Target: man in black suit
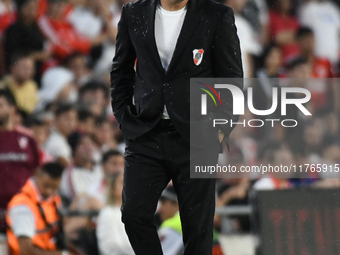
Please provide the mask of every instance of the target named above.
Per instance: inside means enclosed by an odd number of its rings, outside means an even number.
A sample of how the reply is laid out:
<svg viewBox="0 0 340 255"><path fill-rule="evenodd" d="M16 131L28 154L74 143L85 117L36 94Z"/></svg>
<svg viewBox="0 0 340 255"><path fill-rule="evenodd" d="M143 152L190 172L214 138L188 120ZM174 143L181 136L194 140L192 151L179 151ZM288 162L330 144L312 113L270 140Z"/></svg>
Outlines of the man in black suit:
<svg viewBox="0 0 340 255"><path fill-rule="evenodd" d="M194 148L190 143L190 77L220 77L243 78L240 48L232 10L228 7L209 0L139 0L123 5L116 43L116 53L113 61L111 75L111 99L113 111L126 143L122 214L122 220L132 246L137 255L163 255L153 218L158 200L163 190L171 179L177 193L179 205L185 249L184 255L208 255L212 253L212 234L215 203L215 179L190 179L190 150ZM223 127L214 144L208 149L214 151L214 157L207 161L216 163L221 139L227 140L232 128ZM207 151L200 148L198 157L204 157ZM230 118L232 112L226 112L225 119ZM237 116L232 119L238 120Z"/></svg>

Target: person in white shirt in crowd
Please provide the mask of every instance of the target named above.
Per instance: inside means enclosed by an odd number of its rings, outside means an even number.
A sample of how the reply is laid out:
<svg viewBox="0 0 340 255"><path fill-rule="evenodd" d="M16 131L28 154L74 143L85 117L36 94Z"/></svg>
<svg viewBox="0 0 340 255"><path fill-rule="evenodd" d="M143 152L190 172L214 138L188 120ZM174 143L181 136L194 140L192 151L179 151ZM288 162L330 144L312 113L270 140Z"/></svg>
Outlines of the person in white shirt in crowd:
<svg viewBox="0 0 340 255"><path fill-rule="evenodd" d="M107 189L109 184L108 182L110 178L113 174L116 174L124 171L124 158L122 154L118 151L116 150L110 150L103 154L102 159L102 167L104 175L104 177L100 180L96 182L89 186L87 193L88 195L97 199L104 205L105 205L107 198Z"/></svg>
<svg viewBox="0 0 340 255"><path fill-rule="evenodd" d="M313 30L315 37L315 52L316 56L325 58L329 59L333 63L339 60L339 48L340 40L339 36L340 28L340 11L336 4L332 1L324 0L313 0L305 2L300 8L299 13L299 18L302 25L309 27Z"/></svg>
<svg viewBox="0 0 340 255"><path fill-rule="evenodd" d="M246 3L245 7L242 12L242 14L248 21L254 30L256 37L256 38L261 44L265 44L267 36L267 26L269 17L268 16L268 8L266 0L248 0Z"/></svg>
<svg viewBox="0 0 340 255"><path fill-rule="evenodd" d="M52 103L60 103L62 102L75 103L77 99L77 92L73 82L75 77L72 72L67 69L63 67L53 67L44 72L41 81L41 88L38 93L38 104L35 110L41 111L45 110L48 105Z"/></svg>
<svg viewBox="0 0 340 255"><path fill-rule="evenodd" d="M74 106L70 104L62 104L58 106L55 112L54 126L50 135L44 146L45 150L49 153L62 164L64 168L68 167L71 163L72 157L72 153L71 148L68 142L68 136L76 130L77 126L77 112Z"/></svg>
<svg viewBox="0 0 340 255"><path fill-rule="evenodd" d="M95 198L90 196L86 193L89 186L103 179L102 169L96 160L95 146L91 137L87 134L74 133L68 139L73 151L73 163L71 166L64 170L62 177L60 188L60 193L63 197L65 203L70 203L69 210L88 211L99 211L104 205ZM93 225L95 222L93 218L89 216L77 216L73 217L65 217L65 231L72 242L79 243L83 241L82 237L91 235L93 230Z"/></svg>
<svg viewBox="0 0 340 255"><path fill-rule="evenodd" d="M102 158L102 167L104 174L101 179L96 179L90 182L91 173L86 169L78 169L73 175L76 179L76 183L77 187L83 184L83 188L87 189L87 192L78 193L75 197L69 195L65 193L70 192L67 179L71 177L72 178L72 173L70 172L71 176L65 173L62 183L64 191L64 195L71 201L70 210L101 210L106 204L109 191L109 181L112 175L123 172L124 168L124 160L123 156L119 151L111 150L104 154ZM78 217L71 217L66 219L67 223L65 229L68 235L74 240L79 240L79 230L92 229L94 221L89 217L76 216ZM84 175L80 179L78 174ZM95 170L93 176L97 173ZM82 160L79 156L78 160ZM83 146L84 150L87 147ZM96 167L97 171L100 169ZM72 186L74 182L72 179ZM76 153L80 153L80 149L79 151ZM86 156L90 158L90 155ZM93 164L90 161L89 164ZM73 168L72 171L76 171Z"/></svg>
<svg viewBox="0 0 340 255"><path fill-rule="evenodd" d="M86 0L84 1L78 1L78 2L69 13L67 16L67 20L72 24L79 33L91 40L95 41L97 43L94 45L100 45L108 39L112 40L112 42L115 42L115 37L118 29L111 24L112 15L110 12L109 5L109 1L105 0L96 0L92 1Z"/></svg>
<svg viewBox="0 0 340 255"><path fill-rule="evenodd" d="M163 252L164 255L178 255L183 254L184 248L182 240L182 231L178 203L177 196L174 187L169 185L162 193L160 198L160 202L157 211L162 221L162 223L158 232Z"/></svg>
<svg viewBox="0 0 340 255"><path fill-rule="evenodd" d="M257 40L255 32L247 20L240 14L243 9L245 5L247 0L226 0L224 3L233 9L235 16L235 24L237 28L237 33L240 40L240 44L242 55L242 61L244 74L244 78L250 78L254 77L254 61L252 55L258 55L262 53L262 48L259 40Z"/></svg>
<svg viewBox="0 0 340 255"><path fill-rule="evenodd" d="M111 66L112 56L115 50L115 42L117 31L117 19L120 15L117 10L119 8L112 6L112 1L106 0L80 0L74 7L67 16L67 20L72 24L79 33L96 43L94 45L100 49L94 67L94 74L102 73L102 70Z"/></svg>
<svg viewBox="0 0 340 255"><path fill-rule="evenodd" d="M128 236L126 234L125 230L124 225L121 221L121 213L120 209L122 202L123 176L123 172L119 172L111 176L109 183L108 190L108 195L107 204L100 212L97 221L97 226L96 231L98 243L99 250L101 255L133 255L135 254L129 242Z"/></svg>
<svg viewBox="0 0 340 255"><path fill-rule="evenodd" d="M64 171L63 174L60 189L61 195L67 198L71 201L78 196L86 193L87 190L90 185L99 181L102 180L103 176L102 170L100 166L95 162L95 147L94 143L92 139L89 135L83 134L75 133L70 136L68 140L73 150L73 164Z"/></svg>

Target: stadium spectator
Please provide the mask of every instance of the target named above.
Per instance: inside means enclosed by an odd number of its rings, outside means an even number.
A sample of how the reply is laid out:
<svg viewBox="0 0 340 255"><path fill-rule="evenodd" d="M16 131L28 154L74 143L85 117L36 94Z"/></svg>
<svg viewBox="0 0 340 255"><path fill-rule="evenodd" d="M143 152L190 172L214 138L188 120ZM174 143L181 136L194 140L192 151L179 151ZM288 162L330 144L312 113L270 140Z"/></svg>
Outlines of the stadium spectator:
<svg viewBox="0 0 340 255"><path fill-rule="evenodd" d="M270 44L265 50L263 56L263 68L257 70L256 75L257 79L253 81L253 105L255 109L261 110L265 110L269 109L272 105L273 101L273 87L280 87L280 84L277 79L283 77L284 77L284 71L282 65L282 54L279 46L275 44ZM255 134L257 138L264 137L268 132L266 127L261 130L256 130ZM280 115L280 106L276 111L270 115L271 118L277 119ZM257 116L257 118L264 120L269 116ZM277 95L280 99L280 90Z"/></svg>
<svg viewBox="0 0 340 255"><path fill-rule="evenodd" d="M66 235L69 242L72 243L86 254L92 255L93 254L98 254L98 250L95 233L96 219L95 217L91 216L93 214L86 215L86 212L98 212L103 208L103 205L96 199L83 194L75 198L72 202L67 208L72 211L79 212L85 212L85 214L83 215L66 216L64 219L64 230ZM63 199L63 204L67 204Z"/></svg>
<svg viewBox="0 0 340 255"><path fill-rule="evenodd" d="M73 105L67 104L61 104L55 112L55 124L53 129L49 137L44 146L44 147L56 160L60 161L65 168L71 164L72 160L72 151L67 139L69 135L75 131L77 127L77 112Z"/></svg>
<svg viewBox="0 0 340 255"><path fill-rule="evenodd" d="M282 54L279 46L273 43L272 43L264 50L262 58L263 58L263 67L258 70L256 74L256 77L261 79L266 78L279 78L282 74L283 70L282 65Z"/></svg>
<svg viewBox="0 0 340 255"><path fill-rule="evenodd" d="M60 192L63 196L65 204L69 205L69 210L82 211L98 211L103 208L104 204L99 201L96 197L89 196L86 192L87 190L92 184L97 183L103 178L103 172L95 158L95 146L89 135L85 134L73 133L68 139L73 151L73 164L64 171L60 187ZM96 240L94 230L95 222L89 215L78 215L80 216L68 217L65 218L65 231L72 242L78 245L78 247L87 252L87 254L96 254L97 246L95 240Z"/></svg>
<svg viewBox="0 0 340 255"><path fill-rule="evenodd" d="M256 36L263 45L265 43L265 39L267 39L266 32L267 34L268 14L267 0L247 0L246 3L244 10L242 11L242 15L248 20L250 24L253 28L256 33Z"/></svg>
<svg viewBox="0 0 340 255"><path fill-rule="evenodd" d="M339 37L340 27L340 12L338 6L334 2L326 0L312 0L310 1L306 1L301 7L299 11L299 18L302 25L309 27L313 30L315 37L315 52L316 56L329 59L333 64L339 60L339 47L340 41Z"/></svg>
<svg viewBox="0 0 340 255"><path fill-rule="evenodd" d="M105 116L107 113L107 108L109 104L109 99L108 97L109 93L109 88L103 83L99 81L90 81L80 88L79 93L79 102L83 104L85 104L89 106L92 113L97 117Z"/></svg>
<svg viewBox="0 0 340 255"><path fill-rule="evenodd" d="M225 4L232 8L235 14L235 24L237 28L237 33L240 40L240 44L242 55L242 62L243 66L244 78L250 78L254 77L254 62L253 55L260 55L262 48L259 41L255 36L255 34L251 26L247 20L243 16L242 18L241 12L246 4L246 0L226 0Z"/></svg>
<svg viewBox="0 0 340 255"><path fill-rule="evenodd" d="M109 182L108 191L108 196L107 205L101 210L97 220L97 226L96 231L99 249L101 255L133 255L134 253L130 244L127 236L125 230L124 225L121 221L121 216L120 207L122 203L123 174L124 173L119 172L112 176Z"/></svg>
<svg viewBox="0 0 340 255"><path fill-rule="evenodd" d="M298 57L293 59L288 63L287 70L287 75L288 77L293 79L292 81L297 81L295 79L300 79L302 82L302 78L303 79L311 78L312 72L312 66L305 58L301 57ZM295 86L297 85L292 85Z"/></svg>
<svg viewBox="0 0 340 255"><path fill-rule="evenodd" d="M25 183L28 178L30 178L39 164L39 152L36 143L32 137L26 133L22 132L16 125L15 127L12 120L15 110L15 99L9 90L0 90L0 168L1 173L0 184L0 210L4 211L6 208L9 201L20 189ZM4 232L6 228L4 220L0 218L0 232Z"/></svg>
<svg viewBox="0 0 340 255"><path fill-rule="evenodd" d="M327 58L324 58L316 56L314 52L315 44L315 37L313 32L311 28L305 27L300 27L296 35L297 41L299 45L300 49L301 55L304 58L312 65L313 69L312 77L315 78L330 78L334 77L333 73L332 72L332 66L330 62Z"/></svg>
<svg viewBox="0 0 340 255"><path fill-rule="evenodd" d="M104 205L97 198L87 195L86 192L89 186L100 181L103 175L102 170L96 163L94 159L94 145L89 135L74 133L69 138L69 142L73 150L73 163L69 168L65 169L61 179L60 192L64 200L64 204L67 205L70 210L81 211L99 211ZM69 240L83 250L88 254L96 254L97 246L95 241L96 239L93 227L95 223L92 218L86 215L78 215L80 216L65 217L65 232L69 238Z"/></svg>
<svg viewBox="0 0 340 255"><path fill-rule="evenodd" d="M40 117L36 115L35 117L34 115L29 117L28 121L27 126L32 130L34 138L38 145L40 154L40 162L43 164L50 162L54 160L53 156L47 152L45 148L43 147L48 138L50 134L50 131L48 126Z"/></svg>
<svg viewBox="0 0 340 255"><path fill-rule="evenodd" d="M317 57L314 52L315 44L315 37L313 31L309 28L305 27L301 27L297 33L297 40L299 44L301 51L301 56L307 60L312 67L312 71L311 78L331 78L335 77L331 62L327 58ZM311 93L311 102L313 105L314 111L321 109L330 108L332 103L337 100L337 94L333 92L333 87L339 84L334 85L326 80L310 80L306 86L306 87Z"/></svg>
<svg viewBox="0 0 340 255"><path fill-rule="evenodd" d="M315 119L310 122L305 128L303 132L303 137L307 150L318 155L320 155L321 151L320 150L322 147L322 143L324 135L323 128L323 120L319 118L320 119Z"/></svg>
<svg viewBox="0 0 340 255"><path fill-rule="evenodd" d="M0 88L8 88L13 94L17 103L17 107L27 113L31 113L35 108L37 104L37 90L38 90L36 82L33 79L35 71L35 67L33 59L26 53L17 52L11 57L10 70L10 74L4 77L0 82Z"/></svg>
<svg viewBox="0 0 340 255"><path fill-rule="evenodd" d="M287 70L287 75L289 79L287 84L281 86L299 87L306 88L311 81L312 69L312 65L304 57L298 57L289 62ZM303 114L300 114L300 110L294 105L286 105L286 114L285 118L297 120L298 122L297 126L292 131L287 133L287 135L291 136L294 134L299 137L303 128L301 121L305 120L309 117ZM313 107L312 101L310 101L305 104L305 106L312 114L315 113L315 109ZM290 93L290 98L300 98L304 95L301 93ZM280 84L284 83L283 79ZM283 117L281 114L281 120Z"/></svg>
<svg viewBox="0 0 340 255"><path fill-rule="evenodd" d="M314 161L310 161L308 162L325 164L331 167L336 165L340 163L340 141L338 137L329 135L324 137L322 141L322 151L316 155L314 153ZM314 170L314 175L317 181L312 184L313 187L322 188L339 188L340 186L339 171L322 171L316 174Z"/></svg>
<svg viewBox="0 0 340 255"><path fill-rule="evenodd" d="M244 173L243 175L239 174L233 177L228 174L223 173L217 176L223 178L217 182L217 188L216 207L223 206L240 206L249 204L249 196L248 192L251 187L252 183L248 177L255 178L254 173ZM245 215L237 215L229 217L223 217L220 215L215 215L214 220L214 227L219 230L224 232L239 231L246 232L250 230L250 220L249 216ZM235 166L237 170L242 167L250 165L249 163L246 163L245 158L241 150L233 143L230 148L230 152L227 161L222 165L228 165Z"/></svg>
<svg viewBox="0 0 340 255"><path fill-rule="evenodd" d="M117 29L112 23L112 15L110 11L110 2L103 0L97 0L93 1L83 1L86 3L83 5L78 5L74 7L72 11L68 14L67 19L74 27L78 32L89 39L93 41L92 45L101 45L105 43L105 41L110 40L114 43L116 38Z"/></svg>
<svg viewBox="0 0 340 255"><path fill-rule="evenodd" d="M252 182L247 178L227 178L221 180L217 191L216 206L243 206L249 204L249 189L251 188ZM215 215L214 220L214 227L219 230L223 232L230 232L235 231L246 232L251 230L250 221L249 216L245 215L238 215L227 217L223 217L220 215Z"/></svg>
<svg viewBox="0 0 340 255"><path fill-rule="evenodd" d="M161 193L159 205L157 212L163 222L162 223L158 231L159 236L163 252L164 255L175 255L182 254L184 250L182 239L182 229L179 212L177 196L173 186L170 185ZM223 255L223 252L218 240L216 231L214 230L213 246L212 255Z"/></svg>
<svg viewBox="0 0 340 255"><path fill-rule="evenodd" d="M248 127L236 127L233 132L234 133L230 138L230 145L235 147L231 151L230 149L230 153L228 153L228 158L232 158L234 152L236 157L237 156L241 154L244 158L244 162L248 165L252 165L256 164L257 145L256 142L253 137L247 135L250 131L246 129L251 129ZM246 121L251 118L249 116L250 112L248 110L246 115L238 120L241 122L243 121L243 117ZM237 150L239 149L240 151Z"/></svg>
<svg viewBox="0 0 340 255"><path fill-rule="evenodd" d="M87 134L91 136L91 137L94 135L95 131L95 117L90 111L85 108L80 108L78 111L78 124L79 122L78 128L78 132L83 134Z"/></svg>
<svg viewBox="0 0 340 255"><path fill-rule="evenodd" d="M293 4L292 0L276 0L274 8L270 10L269 15L268 30L269 40L274 42L280 46L282 53L283 59L285 63L299 54L299 48L296 42L295 38L295 34L299 27L299 23L297 19L292 15Z"/></svg>
<svg viewBox="0 0 340 255"><path fill-rule="evenodd" d="M164 255L174 255L183 253L184 247L182 241L182 230L179 212L177 196L173 186L168 186L161 194L159 206L157 212L160 216L162 223L158 232L160 239Z"/></svg>
<svg viewBox="0 0 340 255"><path fill-rule="evenodd" d="M91 184L96 183L102 179L103 175L102 169L96 164L94 156L95 148L94 143L89 135L84 134L74 133L69 137L69 141L71 145L73 152L73 164L68 167L63 174L60 189L62 195L66 197L71 201L76 197L82 194L86 194L88 188Z"/></svg>
<svg viewBox="0 0 340 255"><path fill-rule="evenodd" d="M91 77L91 70L89 67L89 62L88 58L84 55L79 53L73 53L65 60L65 64L66 68L70 70L74 75L75 79L74 81L77 86L79 87L85 84Z"/></svg>
<svg viewBox="0 0 340 255"><path fill-rule="evenodd" d="M72 25L65 20L66 2L65 0L48 0L48 11L46 15L42 15L38 20L38 24L40 29L49 42L49 46L55 57L60 60L64 59L71 54L77 51L84 54L88 54L91 49L91 43L89 40L78 33L77 32Z"/></svg>
<svg viewBox="0 0 340 255"><path fill-rule="evenodd" d="M48 163L38 169L35 175L29 179L19 193L13 197L8 206L7 217L7 222L10 227L7 231L8 241L11 255L29 254L46 255L50 254L53 255L74 254L66 250L67 248L63 238L61 217L59 213L61 206L61 200L57 193L63 168L59 163Z"/></svg>
<svg viewBox="0 0 340 255"><path fill-rule="evenodd" d="M115 134L113 129L114 123L111 123L107 118L101 117L96 120L96 128L94 138L98 148L103 152L105 152L108 150L112 149L116 149L116 148L123 153L123 149L117 148L117 141L113 134ZM120 130L117 126L116 130L118 134L116 135L119 136L120 134Z"/></svg>
<svg viewBox="0 0 340 255"><path fill-rule="evenodd" d="M18 12L18 20L13 24L5 31L4 38L4 43L5 53L7 65L9 65L11 56L16 52L21 51L25 51L29 53L31 57L36 63L36 77L40 76L40 68L43 61L47 60L50 56L50 52L44 50L44 44L45 40L36 22L37 11L38 7L38 0L16 0Z"/></svg>
<svg viewBox="0 0 340 255"><path fill-rule="evenodd" d="M340 123L339 119L335 113L330 110L331 111L326 112L324 116L325 126L325 134L328 134L325 136L331 136L336 138L336 139L340 138Z"/></svg>
<svg viewBox="0 0 340 255"><path fill-rule="evenodd" d="M16 10L14 2L11 0L1 0L0 3L0 21L1 19L0 26L0 39L2 36L2 34L8 26L15 22L16 18Z"/></svg>
<svg viewBox="0 0 340 255"><path fill-rule="evenodd" d="M321 155L322 155L326 163L327 162L328 164L332 164L334 165L339 163L340 161L340 142L339 138L330 136L326 137L328 138L324 138L323 143L323 148L324 148ZM339 174L336 174L336 177L339 177Z"/></svg>
<svg viewBox="0 0 340 255"><path fill-rule="evenodd" d="M97 199L104 205L105 205L107 198L107 193L108 181L112 175L116 174L123 171L124 169L124 158L122 154L118 151L114 150L110 150L106 152L105 152L102 157L102 162L101 162L104 175L102 179L90 185L87 191L87 194Z"/></svg>
<svg viewBox="0 0 340 255"><path fill-rule="evenodd" d="M282 171L275 174L271 173L257 181L252 187L256 190L263 190L286 189L293 188L293 184L289 180L291 174L286 172L286 173ZM295 160L293 155L289 148L281 144L277 144L272 147L269 153L269 159L271 166L287 166L289 169L290 165L295 165Z"/></svg>
<svg viewBox="0 0 340 255"><path fill-rule="evenodd" d="M51 104L66 102L73 103L77 100L77 92L75 87L73 83L74 79L73 75L70 71L63 67L53 67L48 70L43 74L42 79L42 85L39 91L39 102L36 109L42 111Z"/></svg>

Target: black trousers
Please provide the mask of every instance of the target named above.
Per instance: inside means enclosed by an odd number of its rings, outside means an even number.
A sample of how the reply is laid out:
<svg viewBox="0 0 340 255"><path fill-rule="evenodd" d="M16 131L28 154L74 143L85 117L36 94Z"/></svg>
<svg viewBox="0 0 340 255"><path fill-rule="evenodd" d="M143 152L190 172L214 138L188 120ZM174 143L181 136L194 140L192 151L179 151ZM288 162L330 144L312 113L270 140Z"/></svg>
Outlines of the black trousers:
<svg viewBox="0 0 340 255"><path fill-rule="evenodd" d="M184 255L212 255L213 221L215 209L215 179L196 179L190 178L190 150L190 146L168 121L161 120L154 128L145 134L133 140L126 140L124 182L123 189L122 220L125 225L126 232L136 255L159 255L163 254L155 225L153 219L158 200L163 190L172 179L178 198L185 250ZM215 156L209 160L213 165L217 163L219 147L217 142ZM208 156L206 150L198 150L195 156L204 158Z"/></svg>

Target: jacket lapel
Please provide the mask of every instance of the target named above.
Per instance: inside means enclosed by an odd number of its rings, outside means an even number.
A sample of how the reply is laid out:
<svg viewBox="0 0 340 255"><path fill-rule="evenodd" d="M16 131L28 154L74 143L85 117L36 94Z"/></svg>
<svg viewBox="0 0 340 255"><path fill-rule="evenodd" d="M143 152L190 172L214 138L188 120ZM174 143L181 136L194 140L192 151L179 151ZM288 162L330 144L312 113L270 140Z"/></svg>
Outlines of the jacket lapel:
<svg viewBox="0 0 340 255"><path fill-rule="evenodd" d="M148 15L146 30L147 31L146 35L146 39L152 55L156 63L157 67L162 74L165 75L165 71L162 66L162 65L158 51L155 38L155 25L154 27L155 21L155 17L156 7L159 0L151 0L146 11L149 16Z"/></svg>
<svg viewBox="0 0 340 255"><path fill-rule="evenodd" d="M155 21L155 17L156 7L159 0L151 0L148 9L148 18L146 30L150 32L146 34L146 39L148 43L151 53L153 57L156 62L158 68L167 78L171 74L176 64L180 60L181 53L184 49L187 43L194 33L200 20L200 15L197 8L201 0L189 0L188 3L187 11L176 45L175 49L168 68L166 73L163 68L158 51L155 38L155 27L154 25Z"/></svg>

